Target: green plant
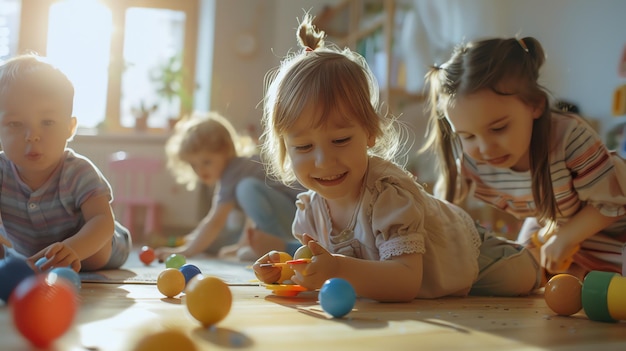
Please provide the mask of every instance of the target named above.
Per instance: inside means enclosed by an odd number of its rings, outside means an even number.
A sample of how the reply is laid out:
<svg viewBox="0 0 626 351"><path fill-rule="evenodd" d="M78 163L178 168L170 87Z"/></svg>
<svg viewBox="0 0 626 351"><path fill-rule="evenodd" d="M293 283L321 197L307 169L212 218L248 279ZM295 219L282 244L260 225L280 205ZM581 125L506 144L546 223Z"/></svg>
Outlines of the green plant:
<svg viewBox="0 0 626 351"><path fill-rule="evenodd" d="M153 70L150 78L156 89L156 93L170 104L171 104L177 96L180 100L181 106L184 110L189 110L192 104L191 95L184 86L184 82L186 77L185 71L182 65L182 59L181 55L174 55Z"/></svg>

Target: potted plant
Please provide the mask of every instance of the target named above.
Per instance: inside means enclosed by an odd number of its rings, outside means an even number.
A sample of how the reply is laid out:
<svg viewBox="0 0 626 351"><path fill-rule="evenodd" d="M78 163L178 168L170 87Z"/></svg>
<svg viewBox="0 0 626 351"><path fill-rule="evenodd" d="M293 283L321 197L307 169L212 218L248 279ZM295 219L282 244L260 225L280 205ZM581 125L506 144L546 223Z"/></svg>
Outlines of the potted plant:
<svg viewBox="0 0 626 351"><path fill-rule="evenodd" d="M186 112L192 107L191 95L184 86L185 72L182 66L182 59L181 55L174 55L168 59L154 70L150 78L155 87L157 93L167 104L165 111L176 114L169 116L170 127L173 126L180 117L180 111L173 112L171 108L175 106L176 99L179 99L181 109Z"/></svg>

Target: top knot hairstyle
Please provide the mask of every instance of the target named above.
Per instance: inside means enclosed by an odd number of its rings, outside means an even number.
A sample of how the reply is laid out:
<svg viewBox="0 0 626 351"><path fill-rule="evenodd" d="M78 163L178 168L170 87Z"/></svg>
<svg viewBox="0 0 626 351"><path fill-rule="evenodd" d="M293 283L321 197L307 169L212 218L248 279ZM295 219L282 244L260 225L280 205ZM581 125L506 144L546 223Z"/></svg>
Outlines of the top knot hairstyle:
<svg viewBox="0 0 626 351"><path fill-rule="evenodd" d="M447 108L453 105L458 97L468 95L487 88L499 95L514 95L526 104L543 107L543 112L539 118L534 120L530 149L530 167L532 178L533 197L538 209L540 221L556 219L557 211L550 175L548 152L545 147L550 144L552 110L549 106L550 96L548 90L538 83L539 71L545 61L545 53L539 41L532 37L523 38L494 38L471 42L457 46L448 61L443 64L431 67L425 78L429 91L428 103L429 117L428 138L422 150L432 149L438 154L440 178L439 190L447 201L461 202L466 194L457 194L459 188L457 162L461 159L462 148L445 116Z"/></svg>
<svg viewBox="0 0 626 351"><path fill-rule="evenodd" d="M394 158L401 143L396 133L392 117L382 116L379 111L379 90L377 81L363 57L347 48L341 49L325 42L325 33L314 26L310 15L306 14L298 25L296 35L300 50L288 54L278 67L266 74L263 121L262 154L268 165L268 173L287 184L292 183L296 180L287 157L283 136L301 115L303 110L312 104L315 106L317 118L310 123L313 127L325 124L332 111L340 110L342 116L361 125L368 133L376 138L376 145L369 149L370 154L389 159Z"/></svg>

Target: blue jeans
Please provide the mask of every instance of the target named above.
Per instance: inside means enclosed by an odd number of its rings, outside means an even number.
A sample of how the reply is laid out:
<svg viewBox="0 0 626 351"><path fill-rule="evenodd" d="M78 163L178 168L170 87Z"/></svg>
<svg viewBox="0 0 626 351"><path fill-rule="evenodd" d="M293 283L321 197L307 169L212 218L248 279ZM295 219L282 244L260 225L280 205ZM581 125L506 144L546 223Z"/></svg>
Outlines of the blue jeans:
<svg viewBox="0 0 626 351"><path fill-rule="evenodd" d="M262 231L275 236L281 239L287 243L287 252L292 255L302 245L294 237L292 233L292 225L296 211L295 200L273 188L269 187L263 180L251 177L242 179L237 185L236 190L236 197L239 205L247 217L248 217L256 224L256 228Z"/></svg>

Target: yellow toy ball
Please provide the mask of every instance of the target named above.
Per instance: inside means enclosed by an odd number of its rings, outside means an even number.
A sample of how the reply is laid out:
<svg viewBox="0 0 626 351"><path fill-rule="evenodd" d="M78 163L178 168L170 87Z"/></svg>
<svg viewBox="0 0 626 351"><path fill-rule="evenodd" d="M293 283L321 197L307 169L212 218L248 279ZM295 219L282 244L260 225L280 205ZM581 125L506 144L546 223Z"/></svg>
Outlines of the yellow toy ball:
<svg viewBox="0 0 626 351"><path fill-rule="evenodd" d="M313 255L310 249L307 245L302 245L304 246L299 247L294 254L294 259L310 259L314 256Z"/></svg>
<svg viewBox="0 0 626 351"><path fill-rule="evenodd" d="M293 269L292 269L291 269L288 265L282 266L281 276L277 282L282 284L285 280L290 280L291 278L295 273ZM292 260L293 258L289 253L283 252L279 252L280 258L280 262L283 263Z"/></svg>
<svg viewBox="0 0 626 351"><path fill-rule="evenodd" d="M181 331L175 330L166 330L151 334L144 337L138 342L133 351L170 351L174 350L195 351L198 350L191 339Z"/></svg>
<svg viewBox="0 0 626 351"><path fill-rule="evenodd" d="M185 303L190 314L205 327L213 325L225 318L231 309L232 301L232 294L228 285L223 281L217 277L198 274L187 283Z"/></svg>
<svg viewBox="0 0 626 351"><path fill-rule="evenodd" d="M184 290L186 281L184 275L178 269L172 268L167 268L160 273L157 279L157 287L160 292L167 297L171 298L179 294Z"/></svg>

